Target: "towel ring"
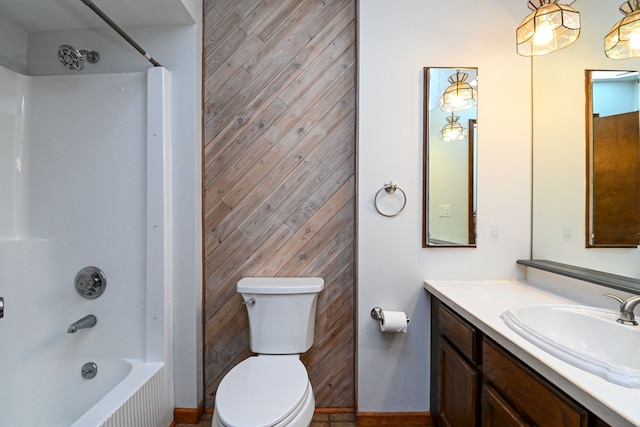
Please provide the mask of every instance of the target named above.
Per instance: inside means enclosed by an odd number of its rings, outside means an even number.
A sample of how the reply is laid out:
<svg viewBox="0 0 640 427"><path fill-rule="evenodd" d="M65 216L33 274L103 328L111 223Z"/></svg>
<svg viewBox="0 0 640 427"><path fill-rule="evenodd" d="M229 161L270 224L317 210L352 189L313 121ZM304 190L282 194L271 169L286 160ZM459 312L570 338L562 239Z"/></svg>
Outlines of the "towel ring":
<svg viewBox="0 0 640 427"><path fill-rule="evenodd" d="M407 198L405 193L394 181L390 181L385 183L383 187L377 192L374 198L374 205L377 212L382 215L386 217L393 217L397 215L402 212L406 205ZM393 194L398 189L402 195L403 199L402 205L398 211L394 213L386 213L380 210L378 203L378 198L380 194L384 191L389 194Z"/></svg>

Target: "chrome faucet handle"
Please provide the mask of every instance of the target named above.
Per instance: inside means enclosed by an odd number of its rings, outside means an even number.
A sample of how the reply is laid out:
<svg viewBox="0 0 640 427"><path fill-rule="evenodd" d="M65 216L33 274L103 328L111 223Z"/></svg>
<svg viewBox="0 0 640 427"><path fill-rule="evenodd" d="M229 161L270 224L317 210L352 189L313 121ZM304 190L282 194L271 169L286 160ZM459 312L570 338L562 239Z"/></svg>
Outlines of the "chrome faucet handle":
<svg viewBox="0 0 640 427"><path fill-rule="evenodd" d="M616 295L607 293L604 293L603 296L610 298L615 300L621 304L624 303L624 300L620 297Z"/></svg>
<svg viewBox="0 0 640 427"><path fill-rule="evenodd" d="M640 302L640 296L631 296L625 300L615 295L610 294L602 294L605 296L613 299L620 303L620 315L616 322L626 325L630 325L635 326L639 323L635 320L635 316L633 311Z"/></svg>

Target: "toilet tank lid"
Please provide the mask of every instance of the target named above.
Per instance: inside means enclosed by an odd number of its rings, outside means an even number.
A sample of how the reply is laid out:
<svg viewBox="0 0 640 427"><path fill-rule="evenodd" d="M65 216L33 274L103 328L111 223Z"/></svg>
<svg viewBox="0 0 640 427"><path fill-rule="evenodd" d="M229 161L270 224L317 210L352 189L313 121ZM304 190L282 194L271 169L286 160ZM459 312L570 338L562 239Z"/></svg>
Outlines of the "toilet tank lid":
<svg viewBox="0 0 640 427"><path fill-rule="evenodd" d="M239 280L237 284L237 291L241 293L272 294L287 294L316 293L322 291L324 284L323 278L317 277L247 277Z"/></svg>

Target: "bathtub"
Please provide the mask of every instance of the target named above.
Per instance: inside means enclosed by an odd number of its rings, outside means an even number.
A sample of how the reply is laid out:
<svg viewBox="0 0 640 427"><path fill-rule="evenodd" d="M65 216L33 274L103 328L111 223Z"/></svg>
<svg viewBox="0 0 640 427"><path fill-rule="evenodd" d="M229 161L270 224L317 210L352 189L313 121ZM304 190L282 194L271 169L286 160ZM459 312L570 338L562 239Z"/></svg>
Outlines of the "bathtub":
<svg viewBox="0 0 640 427"><path fill-rule="evenodd" d="M0 67L0 167L2 211L0 215L0 295L5 301L5 316L0 321L0 427L168 427L173 419L173 379L171 286L170 195L171 190L170 145L170 72L157 66L146 72L30 77ZM81 297L74 288L74 278L79 269L92 265L102 268L108 280L104 294L93 301ZM94 327L67 334L68 325L89 313L98 318ZM97 374L92 380L82 377L82 366L89 361L97 364Z"/></svg>
<svg viewBox="0 0 640 427"><path fill-rule="evenodd" d="M127 375L112 388L108 388L106 394L100 397L92 407L73 423L71 427L87 427L91 426L102 427L145 427L168 426L172 420L165 413L164 408L171 407L172 402L169 390L169 379L164 364L145 362L138 360L124 360L129 370Z"/></svg>

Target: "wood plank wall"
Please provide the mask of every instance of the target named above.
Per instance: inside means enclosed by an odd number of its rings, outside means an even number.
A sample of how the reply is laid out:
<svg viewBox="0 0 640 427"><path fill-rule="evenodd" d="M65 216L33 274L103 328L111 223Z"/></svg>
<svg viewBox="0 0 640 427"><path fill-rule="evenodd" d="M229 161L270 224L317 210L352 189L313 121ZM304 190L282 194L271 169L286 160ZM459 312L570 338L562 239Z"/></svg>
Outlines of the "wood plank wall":
<svg viewBox="0 0 640 427"><path fill-rule="evenodd" d="M315 344L301 359L308 369L318 408L354 408L354 347L354 284L356 43L356 0L206 0L204 35L204 114L205 126L204 167L205 325L205 406L212 409L217 386L226 372L249 355L247 314L235 289L236 282L243 276L322 276L327 284L318 301Z"/></svg>

